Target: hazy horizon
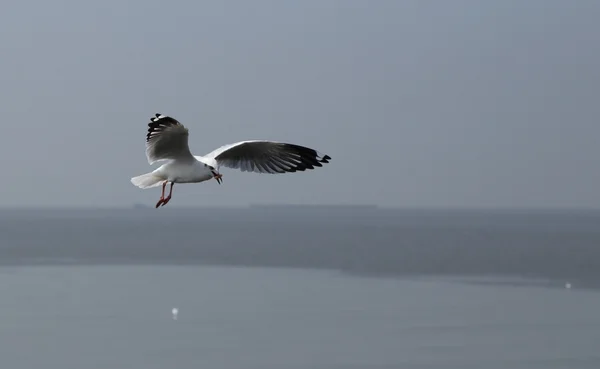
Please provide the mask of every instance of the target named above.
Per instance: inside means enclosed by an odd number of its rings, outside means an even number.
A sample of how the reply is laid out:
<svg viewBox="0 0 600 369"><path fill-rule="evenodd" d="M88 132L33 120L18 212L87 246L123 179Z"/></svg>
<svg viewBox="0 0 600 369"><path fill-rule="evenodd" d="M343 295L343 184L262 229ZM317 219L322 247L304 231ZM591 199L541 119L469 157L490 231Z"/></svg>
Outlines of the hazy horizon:
<svg viewBox="0 0 600 369"><path fill-rule="evenodd" d="M600 231L600 212L508 212L412 211L393 209L330 207L259 207L231 209L219 208L140 209L28 210L14 211L0 210L1 266L22 265L124 265L224 265L286 267L335 270L352 274L409 276L414 275L486 276L491 275L544 278L559 281L569 280L578 285L600 289L599 249Z"/></svg>
<svg viewBox="0 0 600 369"><path fill-rule="evenodd" d="M562 213L593 213L600 212L600 207L569 206L561 207L547 207L541 206L537 207L495 206L470 206L418 206L384 205L364 203L348 204L330 204L326 203L312 204L275 203L239 204L197 204L187 205L183 204L173 205L169 203L168 207L162 207L158 209L154 209L155 204L150 202L146 203L136 202L131 204L113 205L70 205L66 206L54 205L36 205L0 206L0 211L13 211L25 210L29 211L74 210L142 210L151 209L156 212L171 212L172 210L217 209L227 210L261 208L296 208L300 209L305 208L311 209L328 208L334 209L339 208L364 208L383 211L387 210L409 212L415 212L436 213L441 212L460 213L464 212L487 213Z"/></svg>

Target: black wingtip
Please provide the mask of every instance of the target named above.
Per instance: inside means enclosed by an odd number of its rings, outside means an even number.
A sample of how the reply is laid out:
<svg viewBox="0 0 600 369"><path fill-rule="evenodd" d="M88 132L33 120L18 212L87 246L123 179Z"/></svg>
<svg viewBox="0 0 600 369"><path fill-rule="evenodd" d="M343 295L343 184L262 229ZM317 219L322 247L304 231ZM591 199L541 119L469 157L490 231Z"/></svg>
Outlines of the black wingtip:
<svg viewBox="0 0 600 369"><path fill-rule="evenodd" d="M171 126L175 126L181 124L177 120L173 118L160 113L156 113L155 116L151 117L150 121L147 125L148 127L146 139L148 143L154 133L157 133L165 129L165 127Z"/></svg>
<svg viewBox="0 0 600 369"><path fill-rule="evenodd" d="M150 118L151 122L155 122L160 119L165 117L160 113L156 113L153 117Z"/></svg>
<svg viewBox="0 0 600 369"><path fill-rule="evenodd" d="M320 162L325 163L329 163L329 160L331 160L331 157L329 155L325 155L320 161Z"/></svg>

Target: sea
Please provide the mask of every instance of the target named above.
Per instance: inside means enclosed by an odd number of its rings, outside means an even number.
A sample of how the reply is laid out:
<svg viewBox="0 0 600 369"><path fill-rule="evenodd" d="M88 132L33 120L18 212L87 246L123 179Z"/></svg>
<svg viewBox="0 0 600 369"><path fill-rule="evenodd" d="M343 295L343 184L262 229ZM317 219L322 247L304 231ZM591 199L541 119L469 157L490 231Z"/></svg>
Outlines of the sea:
<svg viewBox="0 0 600 369"><path fill-rule="evenodd" d="M557 369L600 368L600 212L568 210L450 210L394 209L365 206L255 206L244 208L180 208L168 206L158 209L142 206L120 209L0 209L0 367L10 369L166 369L191 368L314 369Z"/></svg>

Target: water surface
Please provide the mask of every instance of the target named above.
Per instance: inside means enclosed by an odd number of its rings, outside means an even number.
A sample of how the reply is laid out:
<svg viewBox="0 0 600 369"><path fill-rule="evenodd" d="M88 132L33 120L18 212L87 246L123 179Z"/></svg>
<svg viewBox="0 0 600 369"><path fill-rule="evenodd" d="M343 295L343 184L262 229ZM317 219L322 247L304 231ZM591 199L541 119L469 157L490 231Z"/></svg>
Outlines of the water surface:
<svg viewBox="0 0 600 369"><path fill-rule="evenodd" d="M29 266L3 268L0 281L0 358L3 367L14 369L29 368L83 369L88 368L267 368L455 368L504 369L599 368L600 364L597 348L600 341L600 294L588 290L467 284L450 281L355 277L333 272L279 269L182 266ZM171 319L172 307L179 308L178 320Z"/></svg>

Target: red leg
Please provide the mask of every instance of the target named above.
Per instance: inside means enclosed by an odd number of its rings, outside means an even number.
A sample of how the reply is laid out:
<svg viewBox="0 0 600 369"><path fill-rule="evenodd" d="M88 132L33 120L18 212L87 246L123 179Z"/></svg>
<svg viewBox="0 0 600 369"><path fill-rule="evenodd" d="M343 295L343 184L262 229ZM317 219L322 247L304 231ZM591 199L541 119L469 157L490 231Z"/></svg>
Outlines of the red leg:
<svg viewBox="0 0 600 369"><path fill-rule="evenodd" d="M165 201L165 197L164 199L166 185L168 181L164 181L162 185L162 189L161 196L155 207L157 208Z"/></svg>
<svg viewBox="0 0 600 369"><path fill-rule="evenodd" d="M163 201L162 206L166 205L170 200L171 199L173 190L174 182L171 182L169 194Z"/></svg>

